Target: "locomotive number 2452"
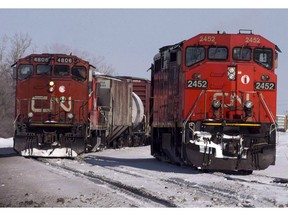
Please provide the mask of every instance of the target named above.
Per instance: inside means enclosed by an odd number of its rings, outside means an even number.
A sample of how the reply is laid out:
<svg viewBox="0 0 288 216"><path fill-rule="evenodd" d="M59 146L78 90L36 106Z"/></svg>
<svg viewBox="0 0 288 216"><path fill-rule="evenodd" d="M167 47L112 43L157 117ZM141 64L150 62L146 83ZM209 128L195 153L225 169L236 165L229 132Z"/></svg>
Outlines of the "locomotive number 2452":
<svg viewBox="0 0 288 216"><path fill-rule="evenodd" d="M198 41L203 42L215 42L215 36L211 36L205 35L204 36L200 36L200 40Z"/></svg>
<svg viewBox="0 0 288 216"><path fill-rule="evenodd" d="M274 82L255 82L254 86L256 90L275 90L275 86L276 86Z"/></svg>
<svg viewBox="0 0 288 216"><path fill-rule="evenodd" d="M207 80L188 80L187 83L187 87L190 88L206 88L208 87L208 83Z"/></svg>

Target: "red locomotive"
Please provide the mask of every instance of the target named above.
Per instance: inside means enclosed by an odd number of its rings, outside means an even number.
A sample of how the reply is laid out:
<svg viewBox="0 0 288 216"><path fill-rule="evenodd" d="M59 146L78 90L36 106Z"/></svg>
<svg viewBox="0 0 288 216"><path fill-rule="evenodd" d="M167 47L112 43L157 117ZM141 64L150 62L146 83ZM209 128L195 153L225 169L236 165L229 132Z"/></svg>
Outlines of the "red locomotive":
<svg viewBox="0 0 288 216"><path fill-rule="evenodd" d="M277 78L276 73L278 52L282 52L277 46L260 35L252 34L252 31L240 30L238 34L201 34L176 44L160 48L159 53L155 55L151 70L151 118L150 122L152 133L151 154L157 158L164 160L169 160L174 163L188 164L204 170L231 170L242 171L250 173L254 170L263 169L275 164L276 142L276 110Z"/></svg>
<svg viewBox="0 0 288 216"><path fill-rule="evenodd" d="M16 81L14 149L24 156L63 157L74 157L87 151L95 151L101 148L116 146L115 142L119 142L123 140L133 139L135 135L131 128L136 127L143 119L143 104L136 94L132 92L132 82L126 79L121 79L95 74L92 65L74 55L54 54L32 54L19 60L14 64ZM136 112L136 116L132 114Z"/></svg>

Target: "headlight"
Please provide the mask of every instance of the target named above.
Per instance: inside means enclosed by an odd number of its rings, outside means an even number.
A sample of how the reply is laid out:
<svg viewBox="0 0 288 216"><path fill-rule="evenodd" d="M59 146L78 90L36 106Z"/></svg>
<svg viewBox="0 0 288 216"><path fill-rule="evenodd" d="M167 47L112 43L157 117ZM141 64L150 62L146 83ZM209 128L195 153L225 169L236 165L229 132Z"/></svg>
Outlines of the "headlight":
<svg viewBox="0 0 288 216"><path fill-rule="evenodd" d="M249 109L253 108L254 105L252 101L248 100L244 103L244 108Z"/></svg>
<svg viewBox="0 0 288 216"><path fill-rule="evenodd" d="M228 67L228 71L227 75L229 80L235 80L236 78L236 68L234 67Z"/></svg>
<svg viewBox="0 0 288 216"><path fill-rule="evenodd" d="M261 78L262 81L268 81L270 79L269 75L262 75Z"/></svg>
<svg viewBox="0 0 288 216"><path fill-rule="evenodd" d="M213 108L217 110L218 109L221 107L221 102L218 100L213 100L211 105L212 107Z"/></svg>
<svg viewBox="0 0 288 216"><path fill-rule="evenodd" d="M48 89L51 94L54 90L55 86L55 85L54 81L50 81L49 84L49 89Z"/></svg>
<svg viewBox="0 0 288 216"><path fill-rule="evenodd" d="M49 87L49 92L53 92L54 90L54 85L53 87Z"/></svg>
<svg viewBox="0 0 288 216"><path fill-rule="evenodd" d="M200 80L201 78L201 74L200 73L196 73L192 75L192 78L195 80Z"/></svg>
<svg viewBox="0 0 288 216"><path fill-rule="evenodd" d="M67 115L69 119L72 119L73 118L73 114L72 113L68 113L68 115Z"/></svg>
<svg viewBox="0 0 288 216"><path fill-rule="evenodd" d="M49 84L49 86L53 87L54 85L54 81L50 81Z"/></svg>
<svg viewBox="0 0 288 216"><path fill-rule="evenodd" d="M32 118L34 114L31 112L29 112L28 115L29 118Z"/></svg>

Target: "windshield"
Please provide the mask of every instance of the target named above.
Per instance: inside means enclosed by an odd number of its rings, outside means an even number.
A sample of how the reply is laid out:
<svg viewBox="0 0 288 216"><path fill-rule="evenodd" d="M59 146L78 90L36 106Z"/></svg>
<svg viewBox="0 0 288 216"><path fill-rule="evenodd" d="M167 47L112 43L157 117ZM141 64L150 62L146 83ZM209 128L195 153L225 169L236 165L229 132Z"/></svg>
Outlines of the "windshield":
<svg viewBox="0 0 288 216"><path fill-rule="evenodd" d="M85 67L81 66L74 66L72 69L72 77L76 79L78 79L82 81L85 81L87 76L87 71Z"/></svg>
<svg viewBox="0 0 288 216"><path fill-rule="evenodd" d="M65 65L55 65L54 70L54 74L57 75L63 76L64 75L69 75L69 66Z"/></svg>
<svg viewBox="0 0 288 216"><path fill-rule="evenodd" d="M205 49L206 48L202 47L196 46L198 47L187 47L186 52L186 66L191 66L196 63L201 61L204 60L205 56Z"/></svg>
<svg viewBox="0 0 288 216"><path fill-rule="evenodd" d="M209 47L208 50L208 59L211 60L226 60L228 56L228 49L225 47Z"/></svg>
<svg viewBox="0 0 288 216"><path fill-rule="evenodd" d="M234 60L250 61L251 59L251 55L252 51L251 48L247 47L235 47L234 49L233 47L233 52L232 56Z"/></svg>
<svg viewBox="0 0 288 216"><path fill-rule="evenodd" d="M49 65L37 65L36 75L37 74L45 74L49 75L51 72L51 66Z"/></svg>
<svg viewBox="0 0 288 216"><path fill-rule="evenodd" d="M268 69L272 69L273 63L273 53L272 49L264 48L255 48L254 51L254 61L261 65L262 66Z"/></svg>
<svg viewBox="0 0 288 216"><path fill-rule="evenodd" d="M18 78L19 80L23 80L27 78L33 74L33 65L20 65L18 71Z"/></svg>

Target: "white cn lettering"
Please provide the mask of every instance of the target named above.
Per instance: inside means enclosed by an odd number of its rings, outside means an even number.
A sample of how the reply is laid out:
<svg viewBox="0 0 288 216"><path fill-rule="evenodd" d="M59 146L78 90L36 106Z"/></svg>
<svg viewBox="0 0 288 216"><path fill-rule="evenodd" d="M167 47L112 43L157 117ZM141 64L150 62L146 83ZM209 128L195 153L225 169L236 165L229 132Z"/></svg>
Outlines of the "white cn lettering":
<svg viewBox="0 0 288 216"><path fill-rule="evenodd" d="M230 107L235 105L235 101L236 99L238 103L242 105L242 101L241 97L240 97L234 92L230 94L230 103L228 104L224 104L224 107ZM224 97L228 97L229 95L229 93L224 93L224 96L223 93L215 93L213 96L213 100L217 100L218 97L218 100L223 98L224 101ZM246 100L249 100L250 96L250 94L248 93L246 93Z"/></svg>
<svg viewBox="0 0 288 216"><path fill-rule="evenodd" d="M73 98L69 97L68 98L68 106L64 106L66 105L62 102L61 101L60 103L58 98L55 99L56 101L64 111L69 112L71 109L72 105L71 100Z"/></svg>
<svg viewBox="0 0 288 216"><path fill-rule="evenodd" d="M40 107L36 107L36 100L44 101L48 99L48 97L46 96L33 96L31 102L31 110L34 112L52 112L54 105L55 102L59 104L62 109L67 112L71 111L72 106L71 99L73 98L69 97L68 99L68 103L67 107L63 102L60 102L58 98L54 98L56 99L54 101L52 97L50 100L50 108L44 107L41 106L45 103L43 102L40 103Z"/></svg>
<svg viewBox="0 0 288 216"><path fill-rule="evenodd" d="M36 100L44 101L47 100L48 97L46 96L34 96L32 97L31 106L31 110L34 112L51 112L51 111L53 108L53 101L52 104L50 100L50 108L45 107L47 108L45 108L41 106L41 105L45 103L43 102L41 102L40 105L40 107L35 107Z"/></svg>

